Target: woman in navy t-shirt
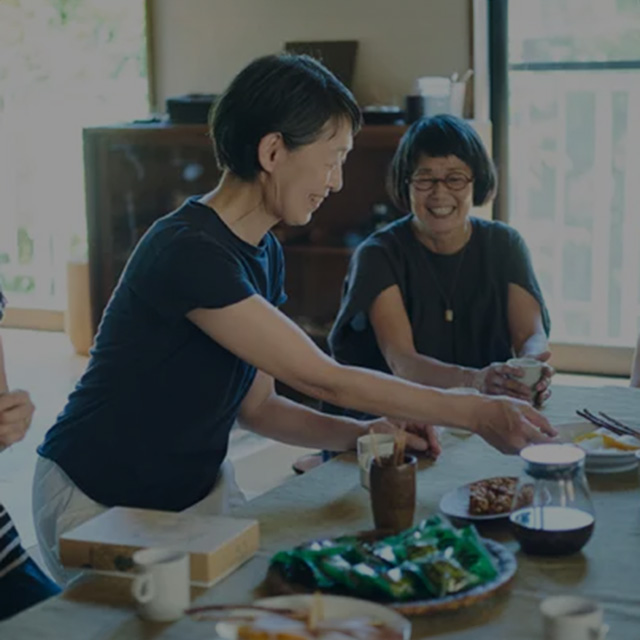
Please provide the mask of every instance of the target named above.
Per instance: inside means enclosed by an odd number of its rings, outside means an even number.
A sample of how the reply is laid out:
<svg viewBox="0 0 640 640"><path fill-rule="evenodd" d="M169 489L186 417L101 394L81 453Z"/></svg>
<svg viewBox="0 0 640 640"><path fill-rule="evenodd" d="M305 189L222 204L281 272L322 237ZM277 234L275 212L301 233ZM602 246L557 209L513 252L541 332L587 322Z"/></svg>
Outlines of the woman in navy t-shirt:
<svg viewBox="0 0 640 640"><path fill-rule="evenodd" d="M274 378L312 397L341 406L412 422L409 445L419 450L438 447L429 424L452 425L476 432L502 451L514 452L531 442L545 441L553 431L546 420L525 403L507 399L457 395L414 384L374 371L342 366L325 354L277 308L285 301L283 252L271 229L277 224L306 225L328 195L341 189L343 166L361 122L360 111L351 93L321 64L306 56L283 55L261 57L242 70L217 102L211 125L216 156L224 176L211 192L190 199L176 211L156 221L139 242L104 313L86 371L41 447L34 483L34 516L43 554L56 578L67 579L57 558L57 540L61 533L113 505L174 510L195 509L208 512L225 510L227 501L214 499L224 472L229 433L235 421L264 436L303 446L341 451L354 448L357 439L375 423L326 415L275 394ZM385 419L375 421L380 431L396 428Z"/></svg>

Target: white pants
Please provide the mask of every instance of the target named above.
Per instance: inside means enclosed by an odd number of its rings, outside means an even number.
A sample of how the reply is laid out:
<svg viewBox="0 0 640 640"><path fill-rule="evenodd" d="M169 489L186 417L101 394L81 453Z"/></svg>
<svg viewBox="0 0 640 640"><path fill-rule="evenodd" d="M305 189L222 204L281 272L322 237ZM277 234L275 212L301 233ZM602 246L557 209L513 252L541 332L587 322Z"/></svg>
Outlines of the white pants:
<svg viewBox="0 0 640 640"><path fill-rule="evenodd" d="M58 465L49 459L39 457L36 466L33 485L33 515L38 541L43 559L54 580L64 588L83 574L82 570L67 569L60 563L58 541L61 535L103 512L109 508L94 501L81 491ZM204 515L213 515L226 514L232 509L246 503L246 498L236 483L234 468L230 460L225 460L221 466L217 482L209 495L184 511Z"/></svg>

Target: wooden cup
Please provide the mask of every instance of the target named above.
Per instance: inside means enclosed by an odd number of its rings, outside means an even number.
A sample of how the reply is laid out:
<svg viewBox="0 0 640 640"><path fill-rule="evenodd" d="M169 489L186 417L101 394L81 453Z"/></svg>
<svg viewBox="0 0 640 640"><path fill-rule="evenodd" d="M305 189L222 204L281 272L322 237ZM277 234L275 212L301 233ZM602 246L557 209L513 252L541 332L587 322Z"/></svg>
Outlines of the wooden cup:
<svg viewBox="0 0 640 640"><path fill-rule="evenodd" d="M416 501L416 475L417 461L415 456L406 455L403 464L394 467L391 458L382 458L379 465L375 459L371 460L370 473L370 493L375 529L397 532L410 528L413 524Z"/></svg>

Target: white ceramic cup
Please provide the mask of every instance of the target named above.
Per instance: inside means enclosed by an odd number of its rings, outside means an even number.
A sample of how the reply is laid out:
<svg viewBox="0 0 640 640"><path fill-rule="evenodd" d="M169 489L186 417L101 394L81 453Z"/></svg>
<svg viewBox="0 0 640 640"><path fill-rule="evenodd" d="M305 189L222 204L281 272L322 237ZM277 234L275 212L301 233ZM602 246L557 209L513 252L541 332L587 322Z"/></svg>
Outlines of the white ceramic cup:
<svg viewBox="0 0 640 640"><path fill-rule="evenodd" d="M138 611L141 617L148 620L163 622L175 620L181 617L190 604L190 580L189 557L187 553L174 551L167 549L151 548L137 551L132 556L137 573L132 584L132 593L138 604Z"/></svg>
<svg viewBox="0 0 640 640"><path fill-rule="evenodd" d="M540 610L543 617L544 631L544 640L605 640L609 627L603 623L603 609L598 603L583 597L566 595L548 597L540 604Z"/></svg>
<svg viewBox="0 0 640 640"><path fill-rule="evenodd" d="M376 450L380 457L384 457L393 455L395 437L391 434L370 434L362 436L357 439L357 452L361 486L369 490L369 472L372 459L374 455L374 451L371 439L375 438Z"/></svg>
<svg viewBox="0 0 640 640"><path fill-rule="evenodd" d="M522 369L524 373L524 377L513 377L513 379L518 381L533 389L540 380L542 376L543 363L540 361L533 358L525 357L521 358L512 358L505 363L510 366Z"/></svg>

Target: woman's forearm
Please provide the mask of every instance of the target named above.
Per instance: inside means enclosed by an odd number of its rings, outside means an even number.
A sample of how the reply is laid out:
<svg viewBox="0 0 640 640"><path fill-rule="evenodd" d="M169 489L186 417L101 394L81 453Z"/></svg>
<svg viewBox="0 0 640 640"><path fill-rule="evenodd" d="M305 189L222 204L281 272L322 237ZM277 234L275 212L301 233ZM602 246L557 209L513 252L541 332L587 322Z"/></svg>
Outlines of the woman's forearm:
<svg viewBox="0 0 640 640"><path fill-rule="evenodd" d="M260 407L260 411L254 412L249 420L241 421L241 425L256 433L289 444L312 448L321 448L336 451L344 451L355 447L357 438L366 433L365 423L350 418L325 414L273 393Z"/></svg>
<svg viewBox="0 0 640 640"><path fill-rule="evenodd" d="M322 390L318 390L323 399L337 405L378 415L424 423L466 428L473 430L475 426L475 409L480 397L429 388L410 381L399 379L373 370L337 365L333 369L330 383Z"/></svg>
<svg viewBox="0 0 640 640"><path fill-rule="evenodd" d="M410 354L404 354L388 358L388 364L394 375L423 385L440 388L471 387L475 386L475 379L476 369L445 363L433 358L415 352Z"/></svg>

